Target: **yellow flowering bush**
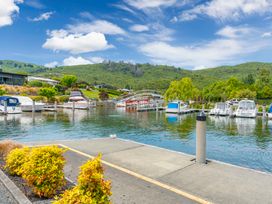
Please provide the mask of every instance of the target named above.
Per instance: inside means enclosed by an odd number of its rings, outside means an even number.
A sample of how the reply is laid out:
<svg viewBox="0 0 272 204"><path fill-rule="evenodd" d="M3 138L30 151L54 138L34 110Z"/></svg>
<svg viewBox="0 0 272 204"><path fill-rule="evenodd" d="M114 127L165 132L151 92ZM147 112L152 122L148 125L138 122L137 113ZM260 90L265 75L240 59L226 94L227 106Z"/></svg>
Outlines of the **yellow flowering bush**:
<svg viewBox="0 0 272 204"><path fill-rule="evenodd" d="M22 175L23 169L25 163L28 159L28 156L30 152L30 149L27 147L23 148L16 148L10 151L7 156L5 160L6 163L5 168L11 175L15 175L20 176Z"/></svg>
<svg viewBox="0 0 272 204"><path fill-rule="evenodd" d="M111 194L111 182L104 179L104 173L103 168L101 162L101 155L100 155L94 159L89 161L80 167L80 173L78 179L78 185L72 189L64 192L60 199L54 202L54 204L109 204L110 200L109 198Z"/></svg>
<svg viewBox="0 0 272 204"><path fill-rule="evenodd" d="M64 169L65 161L63 154L66 151L56 146L46 146L44 147L33 148L30 153L27 162L24 163L23 168L22 176L28 184L32 189L34 193L40 197L46 197L50 198L54 196L58 190L59 190L63 187L65 183L65 179L63 169Z"/></svg>

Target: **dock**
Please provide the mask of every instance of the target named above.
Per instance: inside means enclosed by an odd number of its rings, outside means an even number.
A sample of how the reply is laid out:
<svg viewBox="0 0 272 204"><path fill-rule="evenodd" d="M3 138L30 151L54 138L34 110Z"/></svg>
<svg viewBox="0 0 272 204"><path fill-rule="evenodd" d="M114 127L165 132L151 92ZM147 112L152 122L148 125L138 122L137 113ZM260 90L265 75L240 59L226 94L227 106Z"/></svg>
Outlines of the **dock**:
<svg viewBox="0 0 272 204"><path fill-rule="evenodd" d="M272 197L271 191L272 187L272 174L253 170L216 161L209 161L206 165L202 165L195 163L194 156L153 146L122 139L102 138L98 139L61 141L36 142L32 142L31 145L57 144L70 149L65 156L67 159L67 164L65 168L65 173L68 178L75 182L78 174L78 167L87 160L101 152L107 178L112 180L113 203L153 203L160 204L169 203L173 204L177 203L218 203L222 204L237 203L241 204L272 203Z"/></svg>

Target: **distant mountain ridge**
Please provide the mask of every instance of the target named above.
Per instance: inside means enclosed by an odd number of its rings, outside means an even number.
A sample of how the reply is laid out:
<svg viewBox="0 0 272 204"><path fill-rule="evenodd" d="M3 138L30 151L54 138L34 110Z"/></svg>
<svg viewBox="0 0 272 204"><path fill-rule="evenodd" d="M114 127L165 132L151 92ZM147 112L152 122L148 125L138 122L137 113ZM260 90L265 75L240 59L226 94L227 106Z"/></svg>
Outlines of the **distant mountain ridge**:
<svg viewBox="0 0 272 204"><path fill-rule="evenodd" d="M79 80L87 82L91 84L96 83L106 83L120 88L131 87L134 89L149 89L166 90L171 81L185 77L191 77L198 88L200 88L218 80L228 79L233 76L242 79L249 74L256 75L259 69L269 69L272 73L272 63L251 62L237 65L235 66L224 66L200 70L189 70L178 68L171 66L144 64L130 64L122 62L107 62L99 64L81 65L76 66L60 67L49 69L42 66L29 63L20 62L9 60L0 60L0 66L4 71L16 73L26 73L32 75L51 77L61 77L62 75L69 74L78 76Z"/></svg>

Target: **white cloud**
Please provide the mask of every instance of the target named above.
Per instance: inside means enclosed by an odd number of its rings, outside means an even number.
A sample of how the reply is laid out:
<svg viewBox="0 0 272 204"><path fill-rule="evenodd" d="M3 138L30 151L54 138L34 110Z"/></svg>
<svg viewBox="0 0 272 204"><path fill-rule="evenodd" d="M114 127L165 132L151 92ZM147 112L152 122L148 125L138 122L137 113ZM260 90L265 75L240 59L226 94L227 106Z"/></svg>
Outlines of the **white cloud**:
<svg viewBox="0 0 272 204"><path fill-rule="evenodd" d="M92 64L101 63L105 60L103 58L99 57L92 57L88 59L84 58L80 56L76 57L71 56L69 57L64 59L63 62L63 66L70 66L81 65Z"/></svg>
<svg viewBox="0 0 272 204"><path fill-rule="evenodd" d="M162 6L170 6L174 5L177 1L178 0L125 0L125 2L129 5L138 9L153 8L159 7Z"/></svg>
<svg viewBox="0 0 272 204"><path fill-rule="evenodd" d="M113 35L117 35L118 34L122 35L126 33L123 29L116 25L110 22L103 20L98 20L88 23L82 23L74 25L70 25L68 26L68 30L73 33L84 33L97 32L105 34Z"/></svg>
<svg viewBox="0 0 272 204"><path fill-rule="evenodd" d="M197 6L189 10L185 11L181 14L180 19L182 21L187 21L196 19L199 15L206 15L214 19L222 21L231 20L237 20L242 17L254 14L258 14L261 15L266 13L271 12L272 6L272 1L270 0L227 0L229 1L223 0L212 0Z"/></svg>
<svg viewBox="0 0 272 204"><path fill-rule="evenodd" d="M199 68L200 67L211 67L224 64L229 64L230 62L239 61L243 57L247 55L258 51L264 49L262 48L268 47L271 42L265 41L255 36L255 32L251 33L245 33L238 38L236 33L231 32L227 32L222 29L221 32L219 31L223 37L203 43L190 46L174 46L168 43L162 42L153 42L145 44L140 47L140 51L147 56L150 57L153 62L158 63L170 64L178 66L183 66ZM233 28L234 31L237 28Z"/></svg>
<svg viewBox="0 0 272 204"><path fill-rule="evenodd" d="M264 38L267 38L272 37L272 32L266 32L262 34L263 39Z"/></svg>
<svg viewBox="0 0 272 204"><path fill-rule="evenodd" d="M61 62L63 63L60 63L56 61L51 62L44 65L45 67L50 68L55 68L57 66L72 66L81 65L94 64L101 63L105 61L105 59L100 57L96 57L84 58L80 56L77 57L71 56L66 58Z"/></svg>
<svg viewBox="0 0 272 204"><path fill-rule="evenodd" d="M47 13L43 13L37 17L36 17L30 20L36 22L40 21L47 20L52 16L54 12L45 12Z"/></svg>
<svg viewBox="0 0 272 204"><path fill-rule="evenodd" d="M17 4L23 3L23 0L0 0L0 27L11 25L13 24L13 18L14 14L18 14L19 12L19 8Z"/></svg>
<svg viewBox="0 0 272 204"><path fill-rule="evenodd" d="M231 38L235 38L242 37L248 34L255 32L254 29L247 27L235 27L227 26L223 28L216 33L216 34L221 36L224 37Z"/></svg>
<svg viewBox="0 0 272 204"><path fill-rule="evenodd" d="M56 51L68 51L72 53L82 53L98 51L105 50L114 46L110 45L109 45L103 33L93 32L86 34L71 34L67 32L69 31L63 30L54 30L48 33L49 37L43 45L43 48L50 49Z"/></svg>
<svg viewBox="0 0 272 204"><path fill-rule="evenodd" d="M47 63L44 65L45 67L50 68L54 68L60 64L56 61L52 61L54 62Z"/></svg>
<svg viewBox="0 0 272 204"><path fill-rule="evenodd" d="M25 3L27 5L34 8L39 9L44 9L45 8L45 4L44 6L40 1L41 0L26 0Z"/></svg>
<svg viewBox="0 0 272 204"><path fill-rule="evenodd" d="M136 24L136 25L131 26L130 29L131 31L138 32L144 32L149 30L149 27L145 25Z"/></svg>
<svg viewBox="0 0 272 204"><path fill-rule="evenodd" d="M64 66L68 66L81 65L92 64L92 62L79 56L80 57L75 57L71 56L63 60L63 64Z"/></svg>

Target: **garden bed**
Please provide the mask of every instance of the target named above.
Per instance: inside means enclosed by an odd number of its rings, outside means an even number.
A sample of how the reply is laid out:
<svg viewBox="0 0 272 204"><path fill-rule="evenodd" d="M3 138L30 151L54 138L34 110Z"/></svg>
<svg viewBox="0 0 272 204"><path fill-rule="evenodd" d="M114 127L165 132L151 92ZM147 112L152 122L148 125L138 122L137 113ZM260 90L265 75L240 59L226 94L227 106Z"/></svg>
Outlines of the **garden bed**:
<svg viewBox="0 0 272 204"><path fill-rule="evenodd" d="M18 176L13 176L8 173L4 168L5 163L4 158L0 156L0 169L8 176L10 180L14 182L14 183L26 196L32 203L47 204L51 203L52 199L46 198L41 198L34 194L30 187L27 185L23 178L22 178ZM70 189L75 185L66 179L66 184L62 189L58 191L57 195L60 194L62 194L65 190Z"/></svg>

